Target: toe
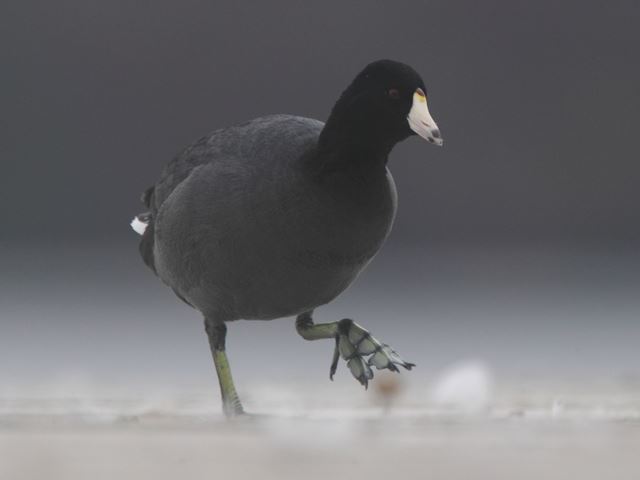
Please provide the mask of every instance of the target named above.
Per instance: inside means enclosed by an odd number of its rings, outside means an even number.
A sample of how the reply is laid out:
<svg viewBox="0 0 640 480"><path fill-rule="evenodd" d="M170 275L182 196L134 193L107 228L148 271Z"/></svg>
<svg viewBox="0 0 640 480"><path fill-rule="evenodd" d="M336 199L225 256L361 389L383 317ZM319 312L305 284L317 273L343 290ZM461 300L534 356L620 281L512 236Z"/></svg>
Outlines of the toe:
<svg viewBox="0 0 640 480"><path fill-rule="evenodd" d="M347 336L341 335L338 342L338 347L340 354L344 360L349 360L357 355L356 348L350 342Z"/></svg>
<svg viewBox="0 0 640 480"><path fill-rule="evenodd" d="M416 365L405 361L390 347L385 344L370 358L368 363L374 366L378 369L384 369L386 368L397 373L398 370L397 365L409 370Z"/></svg>
<svg viewBox="0 0 640 480"><path fill-rule="evenodd" d="M345 335L360 355L369 355L375 352L380 346L379 342L371 336L370 332L365 329L356 323L352 321L348 324L348 329Z"/></svg>
<svg viewBox="0 0 640 480"><path fill-rule="evenodd" d="M383 350L393 364L402 366L409 370L415 365L404 361L397 352L387 345L383 345Z"/></svg>
<svg viewBox="0 0 640 480"><path fill-rule="evenodd" d="M373 376L373 371L365 361L360 357L354 357L347 362L348 367L355 378L366 388L368 387L368 382Z"/></svg>
<svg viewBox="0 0 640 480"><path fill-rule="evenodd" d="M380 346L378 342L373 339L368 333L362 337L356 347L359 354L364 355L369 355L374 353Z"/></svg>
<svg viewBox="0 0 640 480"><path fill-rule="evenodd" d="M378 370L383 369L388 367L391 363L387 357L381 349L369 359L368 364L375 366Z"/></svg>

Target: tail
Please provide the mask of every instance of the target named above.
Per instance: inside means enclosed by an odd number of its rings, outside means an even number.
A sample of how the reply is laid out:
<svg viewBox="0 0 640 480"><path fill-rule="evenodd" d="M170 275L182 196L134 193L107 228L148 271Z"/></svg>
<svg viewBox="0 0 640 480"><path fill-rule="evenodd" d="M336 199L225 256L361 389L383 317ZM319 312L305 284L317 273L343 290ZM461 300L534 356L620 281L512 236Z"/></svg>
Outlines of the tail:
<svg viewBox="0 0 640 480"><path fill-rule="evenodd" d="M156 272L153 252L154 248L154 228L152 215L149 211L135 216L129 224L135 232L142 236L139 246L139 251L145 264L152 270ZM144 192L141 199L147 208L151 208L152 199L155 188L151 187Z"/></svg>

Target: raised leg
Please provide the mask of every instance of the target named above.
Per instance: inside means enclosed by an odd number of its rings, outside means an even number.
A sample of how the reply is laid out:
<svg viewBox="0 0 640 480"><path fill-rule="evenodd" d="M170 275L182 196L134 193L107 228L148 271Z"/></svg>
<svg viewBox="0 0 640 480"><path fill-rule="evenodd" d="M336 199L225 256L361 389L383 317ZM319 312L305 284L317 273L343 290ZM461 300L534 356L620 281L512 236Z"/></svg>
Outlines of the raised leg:
<svg viewBox="0 0 640 480"><path fill-rule="evenodd" d="M226 326L224 322L212 321L205 318L205 329L208 336L211 351L219 382L224 412L228 418L244 414L244 410L234 386L230 368L225 349L225 342L227 330Z"/></svg>
<svg viewBox="0 0 640 480"><path fill-rule="evenodd" d="M345 360L352 374L363 386L368 387L368 381L373 378L373 372L370 366L375 366L379 370L385 368L398 373L397 365L409 370L416 365L405 361L389 345L382 343L375 338L365 329L350 319L345 319L335 322L320 324L314 324L312 317L312 312L305 312L296 318L296 330L305 340L313 340L335 338L335 347L330 372L330 380L334 376L340 356ZM370 356L368 360L364 357Z"/></svg>

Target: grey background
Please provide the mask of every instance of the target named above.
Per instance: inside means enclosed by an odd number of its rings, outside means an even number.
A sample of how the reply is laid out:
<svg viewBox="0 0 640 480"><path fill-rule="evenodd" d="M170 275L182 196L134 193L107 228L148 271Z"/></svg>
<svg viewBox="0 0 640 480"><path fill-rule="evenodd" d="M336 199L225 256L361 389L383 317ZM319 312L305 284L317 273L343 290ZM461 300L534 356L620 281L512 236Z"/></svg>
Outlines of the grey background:
<svg viewBox="0 0 640 480"><path fill-rule="evenodd" d="M640 5L635 1L424 1L222 2L28 1L2 4L0 152L3 161L0 182L0 377L5 385L45 381L75 372L97 381L210 382L213 374L200 322L147 272L137 257L137 239L127 226L132 215L140 211L139 194L155 181L163 165L184 146L210 130L269 113L292 113L325 120L337 96L367 62L388 57L410 63L426 80L432 112L443 132L446 147L439 149L413 138L395 148L390 163L399 190L400 208L394 231L382 254L347 294L322 311L323 320L352 316L378 333L421 367L414 379L459 358L477 356L507 375L632 376L640 374L638 312L639 173L640 66L638 60ZM244 323L232 326L233 360L240 377L308 378L324 382L331 346L299 342L289 322ZM277 363L264 362L276 345L283 358Z"/></svg>
<svg viewBox="0 0 640 480"><path fill-rule="evenodd" d="M488 239L495 241L535 239L638 243L639 164L636 138L640 108L640 66L637 60L639 7L635 1L529 2L522 1L318 2L172 2L161 0L152 4L118 1L13 2L3 7L2 152L3 238L22 240L46 236L63 240L125 238L124 220L139 209L136 195L155 180L162 165L181 148L209 130L265 114L284 112L325 119L339 93L367 62L383 57L406 61L422 73L429 90L431 108L445 136L446 148L438 151L412 139L395 151L390 165L399 185L401 209L395 236L418 241Z"/></svg>

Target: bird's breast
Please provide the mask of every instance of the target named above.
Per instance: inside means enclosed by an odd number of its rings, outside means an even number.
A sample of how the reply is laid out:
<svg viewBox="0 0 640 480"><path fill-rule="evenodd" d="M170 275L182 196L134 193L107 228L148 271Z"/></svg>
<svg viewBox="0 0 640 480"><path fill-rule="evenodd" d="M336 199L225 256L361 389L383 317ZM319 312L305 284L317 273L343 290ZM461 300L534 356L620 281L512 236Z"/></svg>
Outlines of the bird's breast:
<svg viewBox="0 0 640 480"><path fill-rule="evenodd" d="M362 268L377 253L391 230L397 206L397 197L394 183L390 174L387 170L384 176L343 181L328 185L321 183L310 189L303 214L299 216L301 238L297 248L292 251L297 261L309 266L333 265L343 268Z"/></svg>

